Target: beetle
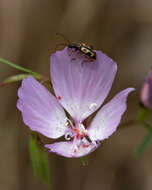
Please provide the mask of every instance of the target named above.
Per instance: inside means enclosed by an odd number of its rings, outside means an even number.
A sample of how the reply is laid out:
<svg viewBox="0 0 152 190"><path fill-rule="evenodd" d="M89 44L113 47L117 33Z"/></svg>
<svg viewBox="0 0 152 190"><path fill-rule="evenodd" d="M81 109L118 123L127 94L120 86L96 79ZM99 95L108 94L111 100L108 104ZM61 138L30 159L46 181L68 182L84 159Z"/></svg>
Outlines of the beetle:
<svg viewBox="0 0 152 190"><path fill-rule="evenodd" d="M69 40L65 39L65 37L60 33L56 33L56 35L60 35L67 43L66 45L67 45L69 49L74 49L76 51L80 51L78 52L84 55L91 60L95 60L96 58L96 53L92 46L88 45L84 43L76 42L70 42Z"/></svg>
<svg viewBox="0 0 152 190"><path fill-rule="evenodd" d="M87 57L92 59L96 59L96 53L93 48L93 47L88 45L84 43L78 43L73 42L72 44L71 42L68 46L68 48L71 48L76 50L87 56Z"/></svg>

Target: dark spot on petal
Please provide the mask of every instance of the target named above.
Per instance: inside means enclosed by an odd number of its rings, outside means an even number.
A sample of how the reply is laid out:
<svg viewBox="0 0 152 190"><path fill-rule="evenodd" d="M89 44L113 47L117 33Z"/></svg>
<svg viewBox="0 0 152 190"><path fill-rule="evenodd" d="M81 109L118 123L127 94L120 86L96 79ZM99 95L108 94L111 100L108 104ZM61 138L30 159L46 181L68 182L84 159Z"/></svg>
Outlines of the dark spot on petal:
<svg viewBox="0 0 152 190"><path fill-rule="evenodd" d="M57 96L57 99L60 100L61 100L61 96Z"/></svg>

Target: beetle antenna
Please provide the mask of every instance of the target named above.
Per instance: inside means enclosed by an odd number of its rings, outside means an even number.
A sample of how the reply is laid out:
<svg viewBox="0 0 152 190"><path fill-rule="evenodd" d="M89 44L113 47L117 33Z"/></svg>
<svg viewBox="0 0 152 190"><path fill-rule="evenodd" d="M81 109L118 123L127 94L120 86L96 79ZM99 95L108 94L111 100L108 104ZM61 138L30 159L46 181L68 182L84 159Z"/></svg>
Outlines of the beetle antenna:
<svg viewBox="0 0 152 190"><path fill-rule="evenodd" d="M62 37L64 40L65 41L69 44L70 44L70 41L61 33L57 32L56 35Z"/></svg>
<svg viewBox="0 0 152 190"><path fill-rule="evenodd" d="M55 51L59 50L58 49L58 47L64 46L68 46L67 45L66 43L62 43L60 44L56 44Z"/></svg>

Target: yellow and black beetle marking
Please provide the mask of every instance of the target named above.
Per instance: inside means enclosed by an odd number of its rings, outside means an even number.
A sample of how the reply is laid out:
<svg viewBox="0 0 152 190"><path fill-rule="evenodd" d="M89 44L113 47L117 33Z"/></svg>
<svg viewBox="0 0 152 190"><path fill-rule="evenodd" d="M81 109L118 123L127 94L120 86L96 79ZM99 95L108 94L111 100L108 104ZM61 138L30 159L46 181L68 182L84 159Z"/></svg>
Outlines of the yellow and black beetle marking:
<svg viewBox="0 0 152 190"><path fill-rule="evenodd" d="M67 43L68 44L64 44L68 46L68 48L73 49L76 51L78 51L84 55L89 59L92 61L96 59L96 53L92 46L88 45L84 43L81 43L77 42L79 43L74 42L70 42L70 41L65 39L65 37L60 33L58 33L56 34L62 36Z"/></svg>
<svg viewBox="0 0 152 190"><path fill-rule="evenodd" d="M68 46L68 48L72 48L82 53L87 56L87 57L92 59L96 59L96 53L91 46L88 45L84 43L70 43Z"/></svg>

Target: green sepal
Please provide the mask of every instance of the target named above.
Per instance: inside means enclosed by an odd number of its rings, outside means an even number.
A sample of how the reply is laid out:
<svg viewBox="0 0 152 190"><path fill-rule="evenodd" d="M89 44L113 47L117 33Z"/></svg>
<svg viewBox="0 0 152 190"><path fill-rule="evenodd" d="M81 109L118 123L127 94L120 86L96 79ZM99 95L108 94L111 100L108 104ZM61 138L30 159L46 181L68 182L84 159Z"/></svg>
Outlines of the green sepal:
<svg viewBox="0 0 152 190"><path fill-rule="evenodd" d="M137 122L141 123L147 119L149 115L149 110L147 108L141 107L143 108L140 108L137 118Z"/></svg>
<svg viewBox="0 0 152 190"><path fill-rule="evenodd" d="M34 176L36 179L40 178L48 187L49 189L51 186L51 181L50 172L50 168L48 156L47 152L46 152L42 150L41 151L39 147L38 147L36 134L33 132L30 138L29 143L29 149L30 157L32 165Z"/></svg>
<svg viewBox="0 0 152 190"><path fill-rule="evenodd" d="M86 156L82 156L84 157L81 157L81 161L83 166L89 165L88 164L88 160Z"/></svg>

